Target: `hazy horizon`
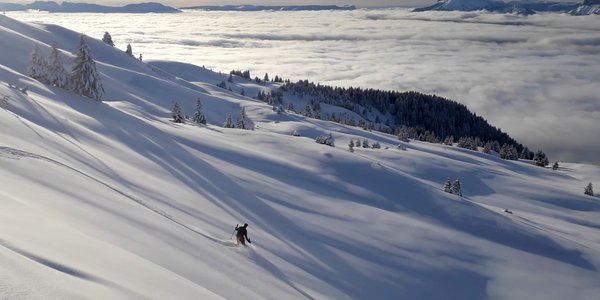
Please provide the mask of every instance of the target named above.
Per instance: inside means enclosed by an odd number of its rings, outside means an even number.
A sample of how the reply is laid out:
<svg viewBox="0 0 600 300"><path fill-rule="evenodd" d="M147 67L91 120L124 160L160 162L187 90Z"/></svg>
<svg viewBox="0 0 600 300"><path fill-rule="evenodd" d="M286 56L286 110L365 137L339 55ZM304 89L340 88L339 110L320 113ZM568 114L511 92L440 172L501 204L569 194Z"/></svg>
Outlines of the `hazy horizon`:
<svg viewBox="0 0 600 300"><path fill-rule="evenodd" d="M103 5L112 5L110 6L147 2L155 2L174 7L189 6L212 5L240 5L244 4L255 5L355 5L359 7L391 7L395 6L414 7L428 5L436 2L436 0L353 0L349 1L339 0L330 0L326 1L312 0L295 1L277 0L226 0L224 1L214 0L151 0L147 1L143 0L136 1L116 0L103 0L99 1L81 0L73 0L67 2L91 3ZM31 3L36 0L5 0L0 2L13 3ZM60 3L65 1L53 1Z"/></svg>

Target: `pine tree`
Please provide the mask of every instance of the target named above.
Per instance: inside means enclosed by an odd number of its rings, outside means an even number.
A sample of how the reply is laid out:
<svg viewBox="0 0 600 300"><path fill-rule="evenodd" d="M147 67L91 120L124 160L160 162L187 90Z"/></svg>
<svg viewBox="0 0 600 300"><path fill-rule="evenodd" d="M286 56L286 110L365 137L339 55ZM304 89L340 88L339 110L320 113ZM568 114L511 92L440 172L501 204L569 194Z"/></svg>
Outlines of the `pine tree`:
<svg viewBox="0 0 600 300"><path fill-rule="evenodd" d="M132 57L133 57L132 46L129 44L128 43L125 53Z"/></svg>
<svg viewBox="0 0 600 300"><path fill-rule="evenodd" d="M178 123L185 123L185 118L178 103L176 102L174 102L172 107L171 108L171 116L173 120L173 122Z"/></svg>
<svg viewBox="0 0 600 300"><path fill-rule="evenodd" d="M450 179L447 179L447 180L443 186L443 191L447 193L453 193L452 187L452 183Z"/></svg>
<svg viewBox="0 0 600 300"><path fill-rule="evenodd" d="M483 150L482 151L483 153L490 154L492 149L492 145L493 146L491 142L487 142L484 146Z"/></svg>
<svg viewBox="0 0 600 300"><path fill-rule="evenodd" d="M408 128L404 126L402 126L399 130L397 136L398 139L403 142L409 142L409 135Z"/></svg>
<svg viewBox="0 0 600 300"><path fill-rule="evenodd" d="M197 102L192 119L193 122L198 124L202 124L206 125L207 123L207 121L204 115L203 110L202 104L200 99L198 99Z"/></svg>
<svg viewBox="0 0 600 300"><path fill-rule="evenodd" d="M594 196L593 190L593 186L591 182L585 187L584 192L585 195Z"/></svg>
<svg viewBox="0 0 600 300"><path fill-rule="evenodd" d="M102 41L107 44L114 47L115 45L110 34L107 32L105 32L103 37Z"/></svg>
<svg viewBox="0 0 600 300"><path fill-rule="evenodd" d="M265 73L264 80L263 78L264 82L268 82L269 80L269 78L268 73Z"/></svg>
<svg viewBox="0 0 600 300"><path fill-rule="evenodd" d="M462 137L458 139L457 147L462 148L467 148L471 147L469 146L470 144L467 137Z"/></svg>
<svg viewBox="0 0 600 300"><path fill-rule="evenodd" d="M246 117L245 109L241 107L240 116L237 122L235 127L239 129L247 129L246 126L246 121L247 115Z"/></svg>
<svg viewBox="0 0 600 300"><path fill-rule="evenodd" d="M274 105L272 109L272 110L278 114L280 114L284 113L285 110L284 109L282 105Z"/></svg>
<svg viewBox="0 0 600 300"><path fill-rule="evenodd" d="M519 158L522 159L530 159L530 156L528 147L524 147L521 152Z"/></svg>
<svg viewBox="0 0 600 300"><path fill-rule="evenodd" d="M34 49L31 55L31 60L30 65L28 69L28 75L33 78L45 84L49 84L48 77L48 64L42 55L39 46L36 44Z"/></svg>
<svg viewBox="0 0 600 300"><path fill-rule="evenodd" d="M354 141L352 140L351 139L348 145L348 149L350 152L354 152Z"/></svg>
<svg viewBox="0 0 600 300"><path fill-rule="evenodd" d="M516 160L514 161L518 160L518 152L515 146L514 145L510 145L509 151L510 151L511 160Z"/></svg>
<svg viewBox="0 0 600 300"><path fill-rule="evenodd" d="M504 144L500 150L500 156L502 159L513 160L518 160L518 157L516 149L513 145Z"/></svg>
<svg viewBox="0 0 600 300"><path fill-rule="evenodd" d="M363 139L362 143L362 147L365 148L369 148L369 143L367 139Z"/></svg>
<svg viewBox="0 0 600 300"><path fill-rule="evenodd" d="M229 77L227 81L231 83L234 83L233 76L232 74L229 74Z"/></svg>
<svg viewBox="0 0 600 300"><path fill-rule="evenodd" d="M228 114L228 115L223 125L224 128L234 128L234 125L232 119L231 114Z"/></svg>
<svg viewBox="0 0 600 300"><path fill-rule="evenodd" d="M534 163L536 166L545 167L549 164L549 160L544 152L540 150L538 150L535 154L533 158Z"/></svg>
<svg viewBox="0 0 600 300"><path fill-rule="evenodd" d="M220 82L222 83L217 84L218 87L225 89L227 89L227 85L225 81Z"/></svg>
<svg viewBox="0 0 600 300"><path fill-rule="evenodd" d="M454 140L453 136L449 136L444 140L444 144L449 146L453 146L453 142Z"/></svg>
<svg viewBox="0 0 600 300"><path fill-rule="evenodd" d="M81 35L77 52L74 53L75 57L73 63L73 67L69 77L70 83L70 90L77 94L100 101L105 91L104 90L101 80L100 75L96 69L96 65L83 35Z"/></svg>
<svg viewBox="0 0 600 300"><path fill-rule="evenodd" d="M333 147L335 147L334 142L334 140L331 134L330 133L328 134L324 134L318 137L317 138L315 141L316 143L323 144Z"/></svg>
<svg viewBox="0 0 600 300"><path fill-rule="evenodd" d="M452 193L457 195L462 196L461 184L459 179L457 179L453 182L452 187Z"/></svg>
<svg viewBox="0 0 600 300"><path fill-rule="evenodd" d="M555 162L553 165L552 169L554 170L558 170L559 169L559 165L558 162Z"/></svg>
<svg viewBox="0 0 600 300"><path fill-rule="evenodd" d="M62 62L60 58L60 54L58 49L56 43L53 42L51 51L48 58L48 77L47 77L49 84L57 87L64 88L67 86L67 73Z"/></svg>
<svg viewBox="0 0 600 300"><path fill-rule="evenodd" d="M374 149L380 149L381 147L380 143L376 141L376 142L371 145L371 148Z"/></svg>
<svg viewBox="0 0 600 300"><path fill-rule="evenodd" d="M303 114L307 117L312 118L313 116L312 109L310 103L306 103L305 105Z"/></svg>
<svg viewBox="0 0 600 300"><path fill-rule="evenodd" d="M492 150L495 151L496 153L500 153L501 149L500 144L497 140L493 142L492 147L493 145Z"/></svg>

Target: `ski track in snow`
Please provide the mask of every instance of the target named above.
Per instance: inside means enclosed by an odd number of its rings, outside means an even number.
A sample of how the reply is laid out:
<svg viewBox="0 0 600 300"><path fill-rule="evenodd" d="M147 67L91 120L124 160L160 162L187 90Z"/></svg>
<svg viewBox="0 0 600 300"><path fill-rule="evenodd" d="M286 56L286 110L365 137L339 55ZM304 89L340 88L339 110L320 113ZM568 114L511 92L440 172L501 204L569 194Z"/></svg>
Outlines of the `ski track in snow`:
<svg viewBox="0 0 600 300"><path fill-rule="evenodd" d="M17 159L25 158L42 160L66 168L83 176L117 193L170 221L186 229L211 241L225 246L229 246L229 242L215 237L189 226L178 220L163 210L152 206L134 196L114 187L103 181L70 166L53 159L40 155L6 146L0 146L0 157L4 158Z"/></svg>

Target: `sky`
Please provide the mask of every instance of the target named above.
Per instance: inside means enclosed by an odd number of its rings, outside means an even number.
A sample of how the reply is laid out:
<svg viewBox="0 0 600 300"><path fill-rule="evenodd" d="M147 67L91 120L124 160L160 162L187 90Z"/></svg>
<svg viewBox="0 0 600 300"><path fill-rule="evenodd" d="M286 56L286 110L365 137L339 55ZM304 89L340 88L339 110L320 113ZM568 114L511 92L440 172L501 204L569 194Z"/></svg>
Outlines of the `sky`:
<svg viewBox="0 0 600 300"><path fill-rule="evenodd" d="M178 7L182 6L203 5L220 5L243 4L270 5L355 5L361 7L382 7L397 6L414 7L426 5L437 2L434 0L353 0L349 1L345 0L329 0L325 1L317 0L305 0L301 1L281 0L200 0L157 0L149 1L143 0L135 1L113 0L92 1L90 0L72 0L71 2L83 2L107 5L121 5L130 3L153 2L158 2L170 6ZM30 3L35 0L5 0L2 2L23 3ZM54 1L58 3L63 1Z"/></svg>

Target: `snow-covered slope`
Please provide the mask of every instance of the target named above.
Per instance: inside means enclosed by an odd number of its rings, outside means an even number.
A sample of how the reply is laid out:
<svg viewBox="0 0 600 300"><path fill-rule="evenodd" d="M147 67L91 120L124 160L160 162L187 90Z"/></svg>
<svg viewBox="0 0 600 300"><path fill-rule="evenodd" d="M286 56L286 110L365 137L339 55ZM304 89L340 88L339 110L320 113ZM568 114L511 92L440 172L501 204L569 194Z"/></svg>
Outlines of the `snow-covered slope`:
<svg viewBox="0 0 600 300"><path fill-rule="evenodd" d="M571 14L576 15L591 15L596 14L596 15L600 14L600 4L595 4L597 5L582 5L571 11L570 12Z"/></svg>
<svg viewBox="0 0 600 300"><path fill-rule="evenodd" d="M558 172L454 147L415 142L406 144L406 152L396 148L398 141L391 136L289 114L275 114L268 105L238 94L243 87L251 96L270 85L258 85L236 77L231 92L214 86L228 77L198 67L170 62L142 63L99 41L88 40L107 92L103 102L95 102L39 83L26 76L29 56L36 43L48 54L50 42L57 41L67 63L78 41L78 34L56 26L26 25L0 15L0 95L5 101L0 117L0 298L192 299L432 299L526 299L593 299L600 291L600 198L582 195L586 182L600 183L600 170L595 166L563 164ZM189 115L200 97L210 125L175 124L169 121L169 107L176 100ZM254 131L220 128L227 114L236 116L244 106ZM249 223L250 248L236 247L230 237L235 223ZM442 192L439 188L447 178L461 178L464 198ZM349 140L358 138L381 142L383 149L357 148L354 154L346 150ZM336 148L313 143L315 136L331 132L336 140ZM301 137L289 134L297 129ZM502 212L508 207L514 214Z"/></svg>
<svg viewBox="0 0 600 300"><path fill-rule="evenodd" d="M587 4L581 5L575 2L561 2L529 0L522 1L480 0L442 0L432 5L414 9L415 12L430 11L474 11L483 10L496 13L509 13L527 15L535 14L537 12L545 12L570 13L575 14L576 11L580 11L580 14L591 14L589 8L585 8Z"/></svg>

